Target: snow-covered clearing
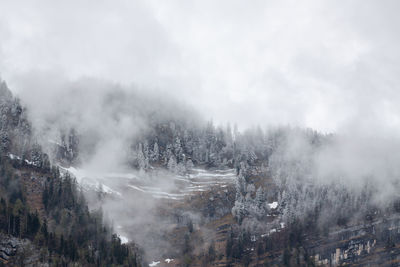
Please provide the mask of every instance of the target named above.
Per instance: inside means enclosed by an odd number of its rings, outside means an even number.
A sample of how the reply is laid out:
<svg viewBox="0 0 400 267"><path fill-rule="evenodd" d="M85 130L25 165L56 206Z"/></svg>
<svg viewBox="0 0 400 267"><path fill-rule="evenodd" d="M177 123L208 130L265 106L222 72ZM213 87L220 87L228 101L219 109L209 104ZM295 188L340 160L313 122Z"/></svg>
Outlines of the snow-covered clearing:
<svg viewBox="0 0 400 267"><path fill-rule="evenodd" d="M224 188L235 182L236 175L233 169L219 170L209 170L194 168L189 175L184 176L180 175L176 175L171 178L170 184L175 184L170 190L162 188L156 184L151 184L151 181L141 181L141 183L135 183L131 180L128 186L133 189L153 196L154 198L163 199L169 199L178 200L196 192L203 192L212 187L217 187Z"/></svg>
<svg viewBox="0 0 400 267"><path fill-rule="evenodd" d="M122 173L114 172L104 173L94 172L90 172L86 170L73 167L66 168L60 167L62 171L67 172L73 175L84 190L93 190L102 192L117 197L123 198L125 194L131 194L135 191L149 195L156 199L180 200L189 195L199 192L203 192L208 190L212 187L225 188L230 184L234 184L236 177L234 169L209 170L197 168L192 169L188 175L174 175L172 174L149 178L145 175L139 173L129 172Z"/></svg>

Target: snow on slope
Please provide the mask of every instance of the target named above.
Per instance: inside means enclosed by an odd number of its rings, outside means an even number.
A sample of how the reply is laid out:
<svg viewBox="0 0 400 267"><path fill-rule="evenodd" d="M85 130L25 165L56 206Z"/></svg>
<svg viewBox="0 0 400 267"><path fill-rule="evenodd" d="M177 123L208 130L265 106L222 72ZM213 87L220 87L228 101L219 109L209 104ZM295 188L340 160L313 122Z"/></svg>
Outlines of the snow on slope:
<svg viewBox="0 0 400 267"><path fill-rule="evenodd" d="M216 187L225 188L226 186L235 182L236 175L234 169L212 170L208 170L197 168L193 169L188 175L164 175L151 179L145 175L141 175L133 172L121 173L99 173L89 172L85 170L72 167L67 168L60 168L66 172L67 171L74 176L79 184L86 190L93 190L100 191L104 193L120 197L127 193L131 193L135 191L149 195L157 199L161 199L180 200L187 196L196 192L201 192L206 191L211 187Z"/></svg>
<svg viewBox="0 0 400 267"><path fill-rule="evenodd" d="M128 186L132 189L148 194L155 198L164 199L179 200L193 193L207 191L211 187L219 187L223 188L235 182L236 176L234 169L218 170L213 170L197 169L192 169L191 173L185 176L179 175L172 176L170 183L174 183L175 187L168 191L165 190L156 185L146 183L142 184L131 182Z"/></svg>
<svg viewBox="0 0 400 267"><path fill-rule="evenodd" d="M21 157L18 156L10 153L9 152L8 157L12 160L21 160ZM33 162L26 159L24 160L26 164L31 165L36 167L40 167L38 165Z"/></svg>
<svg viewBox="0 0 400 267"><path fill-rule="evenodd" d="M111 188L110 186L106 185L102 178L100 179L102 175L97 175L86 171L82 169L78 169L73 167L66 168L60 167L62 171L63 170L68 172L74 176L79 184L83 187L84 190L92 190L99 191L104 193L118 196L122 196L123 195L119 192Z"/></svg>

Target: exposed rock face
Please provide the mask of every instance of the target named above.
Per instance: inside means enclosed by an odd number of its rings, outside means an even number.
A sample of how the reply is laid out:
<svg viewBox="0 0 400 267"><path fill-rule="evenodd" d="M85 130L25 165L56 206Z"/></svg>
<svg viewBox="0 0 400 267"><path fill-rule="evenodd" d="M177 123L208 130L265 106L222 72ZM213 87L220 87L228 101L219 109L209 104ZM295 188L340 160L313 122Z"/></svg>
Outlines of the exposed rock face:
<svg viewBox="0 0 400 267"><path fill-rule="evenodd" d="M327 265L336 266L346 264L350 264L355 263L359 261L364 257L374 252L375 247L378 241L372 237L374 236L363 236L361 237L357 237L350 240L340 240L336 242L329 244L320 246L315 248L315 252L318 252L314 256L314 262L318 265Z"/></svg>
<svg viewBox="0 0 400 267"><path fill-rule="evenodd" d="M9 261L11 257L16 255L17 251L18 242L16 238L11 238L13 237L7 238L4 236L2 234L1 239L2 239L0 242L0 258L5 261Z"/></svg>
<svg viewBox="0 0 400 267"><path fill-rule="evenodd" d="M332 266L345 265L352 265L356 264L360 265L367 264L389 266L398 266L397 262L400 260L400 247L398 244L400 240L400 217L395 214L389 218L379 219L369 224L344 228L338 231L330 233L327 239L310 242L309 248L313 255L316 265L328 265Z"/></svg>
<svg viewBox="0 0 400 267"><path fill-rule="evenodd" d="M48 266L48 264L40 262L40 252L29 240L25 239L21 239L0 233L0 262L1 262L7 265L14 266Z"/></svg>

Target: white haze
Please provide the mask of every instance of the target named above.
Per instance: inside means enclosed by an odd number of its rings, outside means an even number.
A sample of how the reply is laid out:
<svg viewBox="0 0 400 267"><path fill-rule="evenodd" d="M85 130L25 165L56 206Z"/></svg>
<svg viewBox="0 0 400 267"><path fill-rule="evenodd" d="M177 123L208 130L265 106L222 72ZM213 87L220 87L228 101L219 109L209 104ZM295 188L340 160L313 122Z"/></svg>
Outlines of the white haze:
<svg viewBox="0 0 400 267"><path fill-rule="evenodd" d="M251 1L186 1L98 1L88 0L56 1L44 0L34 1L2 0L0 4L0 72L15 91L21 92L20 85L26 76L39 71L52 76L57 73L73 80L86 76L128 84L134 83L147 88L156 88L162 95L171 94L195 106L208 118L214 118L217 122L235 121L244 126L267 123L296 125L310 127L325 131L335 131L363 116L366 126L378 121L399 129L399 107L400 96L397 86L399 82L399 31L398 1L391 0L375 1L370 0L332 1ZM41 90L32 84L33 90L40 94Z"/></svg>
<svg viewBox="0 0 400 267"><path fill-rule="evenodd" d="M196 111L206 119L212 118L218 123L237 122L242 129L255 125L290 125L313 128L323 132L333 132L336 136L332 144L317 153L301 138L293 136L287 150L282 152L283 160L301 162L297 167L309 173L310 183L328 185L339 183L357 193L368 181L376 190L375 201L381 203L398 196L400 168L400 34L400 2L395 0L305 1L155 1L107 1L81 0L59 1L43 0L33 1L1 0L0 5L0 74L28 107L36 130L44 141L57 136L58 130L72 126L87 136L88 155L85 164L87 168L108 171L123 166L127 147L131 140L148 127L148 123L141 114L141 110L159 110L161 114L198 119ZM150 201L144 206L134 196L130 205L141 210L134 223L139 227L157 219L144 214L155 204ZM110 210L119 203L108 202ZM130 216L120 217L123 221L129 220Z"/></svg>
<svg viewBox="0 0 400 267"><path fill-rule="evenodd" d="M310 136L301 131L295 129L289 131L284 142L272 155L269 161L269 169L277 184L282 191L286 191L285 201L290 203L292 211L303 217L307 210L313 210L323 198L336 203L339 200L345 200L341 194L348 193L354 198L358 198L363 194L371 194L366 205L375 205L385 209L391 201L398 199L400 187L400 141L395 133L387 133L380 135L358 135L348 133L331 135L322 137L320 145L311 144ZM343 205L352 205L348 203L342 203L337 206L344 209ZM326 190L330 193L325 196L320 194Z"/></svg>
<svg viewBox="0 0 400 267"><path fill-rule="evenodd" d="M29 111L29 116L33 123L35 137L50 154L55 142L60 142L61 133L68 135L70 130L74 129L78 135L79 143L79 165L92 172L112 172L121 169L127 169L133 144L150 130L151 124L162 122L167 123L171 120L175 120L189 124L201 124L202 121L196 112L185 104L167 96L160 97L157 91L151 90L142 90L136 86L125 87L103 80L84 78L71 82L67 81L64 77L56 75L52 76L36 74L25 78L20 86L21 96ZM40 93L35 90L39 87Z"/></svg>
<svg viewBox="0 0 400 267"><path fill-rule="evenodd" d="M397 169L400 127L400 92L397 87L400 83L400 55L398 51L400 18L397 13L400 4L396 1L368 1L356 0L343 2L331 1L254 1L250 4L246 1L107 1L77 0L60 2L42 0L38 1L0 1L0 74L29 107L36 127L41 130L50 120L63 129L63 124L93 133L93 139L109 140L101 146L95 148L94 166L109 162L113 165L122 160L126 142L148 124L139 116L122 113L118 120L112 119L113 107L109 109L103 101L109 92L117 89L125 94L150 91L154 99L163 99L167 96L192 106L207 119L212 118L217 122L237 122L242 129L255 124L264 125L287 124L313 128L325 132L335 132L340 136L334 149L322 155L319 170L343 170L356 180L372 173L381 180L397 179ZM145 107L132 100L136 111ZM111 150L116 153L107 154L102 152Z"/></svg>

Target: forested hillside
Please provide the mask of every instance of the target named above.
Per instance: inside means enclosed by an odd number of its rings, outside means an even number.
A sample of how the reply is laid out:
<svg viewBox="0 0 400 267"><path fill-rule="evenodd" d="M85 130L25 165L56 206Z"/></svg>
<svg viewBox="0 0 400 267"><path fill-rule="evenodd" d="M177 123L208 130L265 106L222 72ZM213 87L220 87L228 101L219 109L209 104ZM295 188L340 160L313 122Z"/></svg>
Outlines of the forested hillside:
<svg viewBox="0 0 400 267"><path fill-rule="evenodd" d="M14 98L4 82L0 82L0 141L1 145L0 158L0 264L10 266L22 266L26 265L41 266L65 266L75 264L79 266L140 266L141 259L134 244L127 245L121 244L121 240L103 220L101 210L90 212L83 194L75 180L67 173L62 175L57 167L51 165L48 156L43 151L32 135L32 129L27 117L27 111L21 105L18 99Z"/></svg>
<svg viewBox="0 0 400 267"><path fill-rule="evenodd" d="M146 98L148 108L132 107L129 96L120 95L103 115L104 129L97 129L98 124L88 125L62 123L62 128L53 120L42 128L34 128L29 121L29 111L25 109L2 82L0 88L0 109L1 113L0 136L1 153L0 170L0 257L2 265L84 266L167 266L304 266L376 263L381 264L395 264L400 253L398 182L394 178L398 170L396 162L385 157L380 150L358 151L357 141L350 137L319 133L313 130L289 127L253 128L241 131L235 126L220 126L204 121L192 114L167 115L162 106L152 113L152 98ZM132 132L119 133L122 111L127 112L124 117ZM360 158L371 166L359 165L355 168L349 162L357 162ZM104 170L102 165L115 160L115 164ZM87 163L94 168L94 173L85 169ZM105 102L111 95L105 94L99 103ZM85 181L90 180L94 183L88 187ZM119 237L115 230L127 236ZM118 128L109 130L110 125Z"/></svg>

